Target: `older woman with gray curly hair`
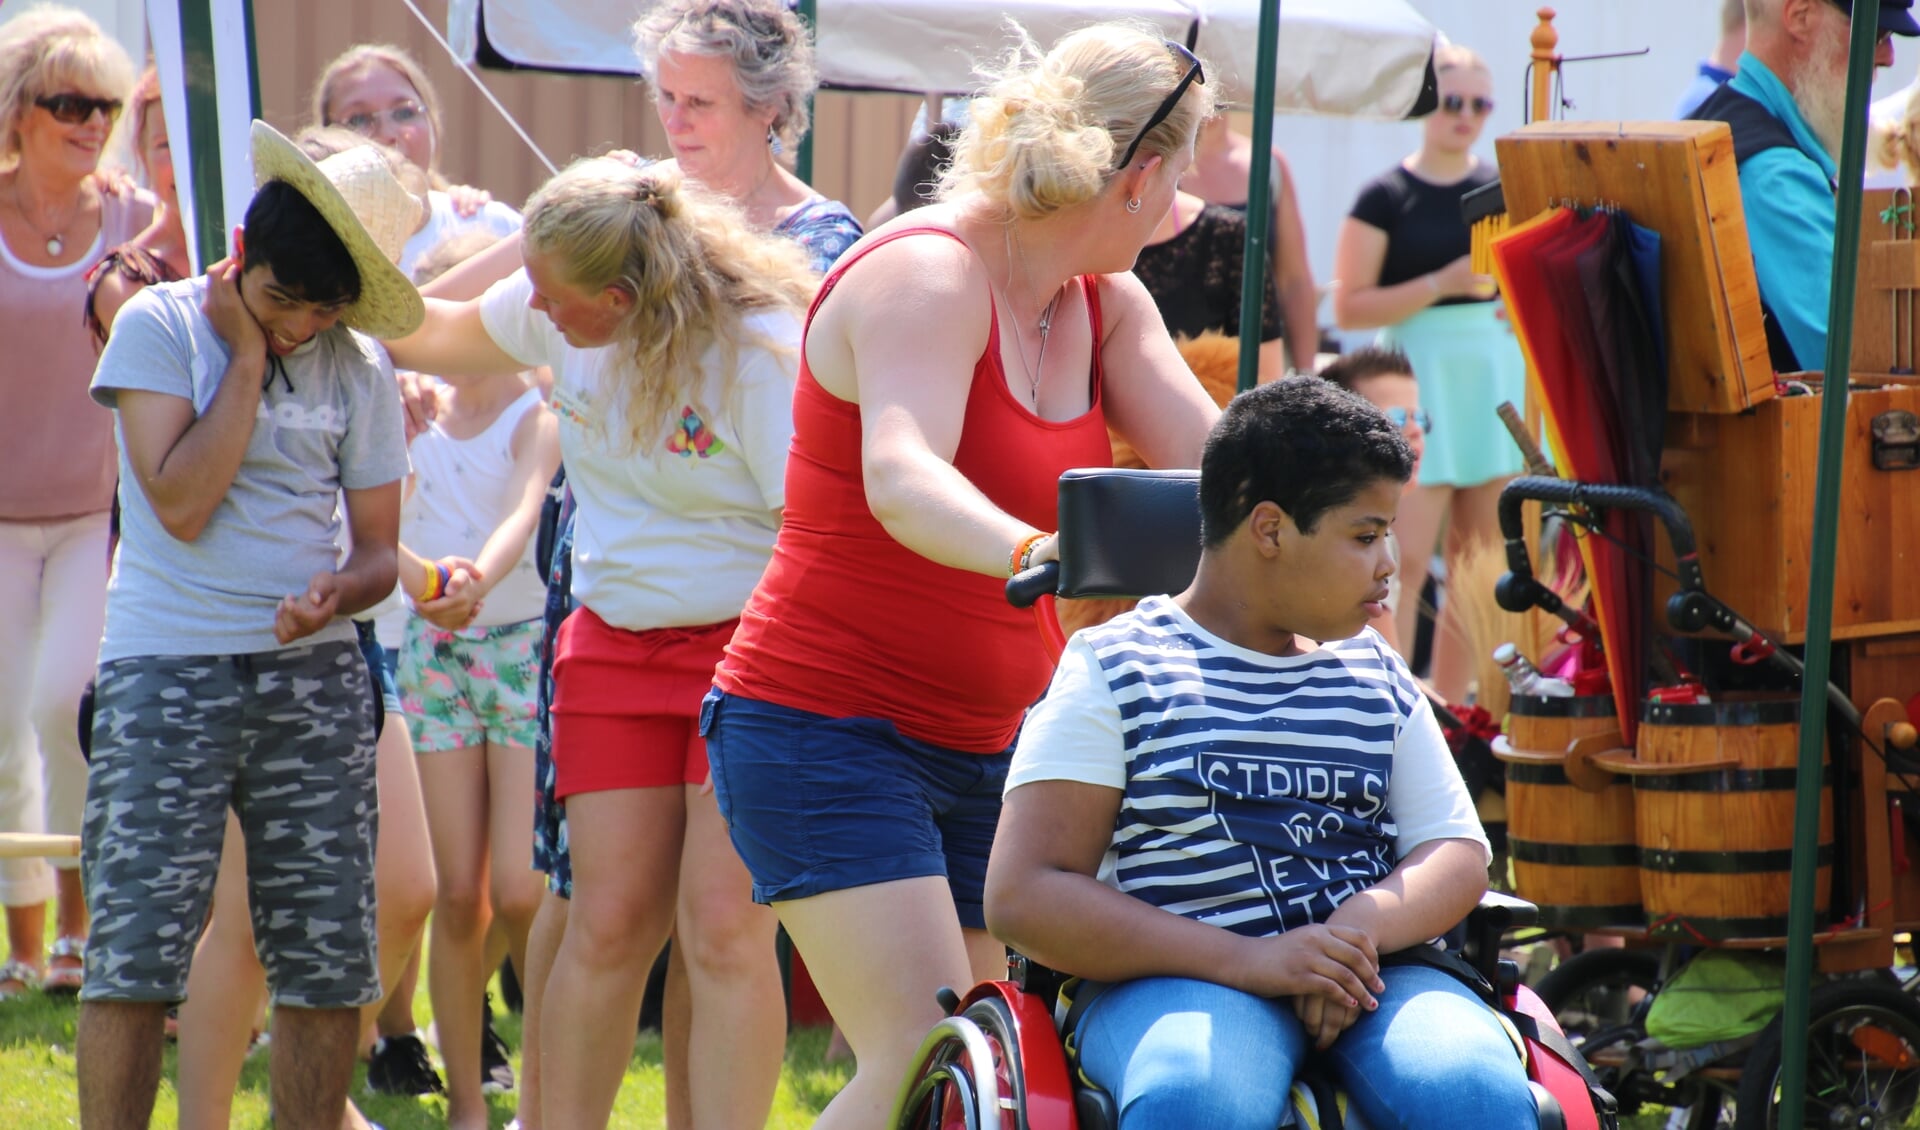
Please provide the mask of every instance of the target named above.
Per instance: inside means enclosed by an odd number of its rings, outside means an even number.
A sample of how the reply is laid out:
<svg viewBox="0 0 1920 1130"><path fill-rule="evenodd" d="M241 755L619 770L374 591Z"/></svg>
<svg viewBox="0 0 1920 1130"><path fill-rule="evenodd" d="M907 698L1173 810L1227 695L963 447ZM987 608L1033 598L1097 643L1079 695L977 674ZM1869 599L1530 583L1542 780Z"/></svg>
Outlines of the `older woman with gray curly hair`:
<svg viewBox="0 0 1920 1130"><path fill-rule="evenodd" d="M862 234L859 224L845 205L817 194L785 166L810 126L809 101L819 81L807 27L779 0L663 0L635 24L635 48L652 89L671 152L683 173L742 208L752 227L797 241L808 250L816 270L824 272Z"/></svg>

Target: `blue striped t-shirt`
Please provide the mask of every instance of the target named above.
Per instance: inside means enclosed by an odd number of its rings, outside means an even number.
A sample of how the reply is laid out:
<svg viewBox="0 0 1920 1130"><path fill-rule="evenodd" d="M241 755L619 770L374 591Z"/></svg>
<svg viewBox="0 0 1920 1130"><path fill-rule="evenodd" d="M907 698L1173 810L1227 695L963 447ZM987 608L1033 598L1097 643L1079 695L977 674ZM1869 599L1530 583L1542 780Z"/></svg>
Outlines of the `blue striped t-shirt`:
<svg viewBox="0 0 1920 1130"><path fill-rule="evenodd" d="M1254 937L1326 920L1346 897L1381 880L1418 844L1444 837L1487 841L1430 707L1400 657L1373 630L1296 655L1274 656L1241 648L1207 632L1166 597L1154 597L1132 612L1074 636L1048 693L1023 727L1006 788L1044 780L1075 780L1122 790L1122 800L1101 878L1118 889L1175 913Z"/></svg>

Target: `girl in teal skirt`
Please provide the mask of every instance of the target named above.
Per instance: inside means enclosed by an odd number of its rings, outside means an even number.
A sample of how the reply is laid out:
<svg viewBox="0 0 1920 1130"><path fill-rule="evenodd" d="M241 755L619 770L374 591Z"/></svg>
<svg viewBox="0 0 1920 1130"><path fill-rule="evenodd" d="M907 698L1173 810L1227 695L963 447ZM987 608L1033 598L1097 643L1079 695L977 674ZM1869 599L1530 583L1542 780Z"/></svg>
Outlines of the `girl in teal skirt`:
<svg viewBox="0 0 1920 1130"><path fill-rule="evenodd" d="M1402 600L1397 610L1399 639L1411 644L1417 626L1418 602L1443 525L1447 529L1446 560L1450 568L1473 541L1497 538L1497 499L1502 486L1522 469L1522 456L1505 434L1495 409L1503 401L1522 402L1525 367L1515 338L1500 312L1493 280L1470 267L1470 231L1460 215L1461 196L1497 179L1497 171L1471 152L1493 108L1491 75L1482 59L1465 48L1447 47L1435 55L1441 108L1426 120L1420 150L1363 188L1338 236L1333 312L1342 330L1378 328L1378 344L1402 350L1411 361L1432 424L1416 487L1402 504L1395 532L1401 543ZM1465 700L1475 664L1469 642L1444 601L1435 636L1430 678L1435 690L1448 701Z"/></svg>

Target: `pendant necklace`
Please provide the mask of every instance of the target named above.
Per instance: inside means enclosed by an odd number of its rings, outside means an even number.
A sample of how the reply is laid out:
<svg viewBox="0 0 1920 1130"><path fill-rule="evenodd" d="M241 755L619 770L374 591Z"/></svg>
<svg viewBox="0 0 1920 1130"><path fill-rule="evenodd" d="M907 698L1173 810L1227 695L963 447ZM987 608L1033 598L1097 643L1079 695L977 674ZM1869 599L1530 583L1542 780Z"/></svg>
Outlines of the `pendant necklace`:
<svg viewBox="0 0 1920 1130"><path fill-rule="evenodd" d="M60 258L64 250L64 240L63 231L57 230L51 234L44 233L39 227L27 214L18 197L18 186L14 192L14 199L10 202L14 210L34 233L44 239L44 244L48 257L56 260Z"/></svg>
<svg viewBox="0 0 1920 1130"><path fill-rule="evenodd" d="M1015 322L1015 344L1029 383L1031 403L1036 414L1038 413L1038 392L1044 373L1044 363L1049 340L1052 321L1064 289L1064 284L1055 292L1041 314L1037 324L1040 340L1037 361L1029 365L1024 348L1024 336ZM1007 248L1009 264L1009 277L1007 290L1007 302L1010 312L1013 308L1010 298L1013 255L1012 230L1010 224L1007 229ZM1031 290L1031 280L1022 248L1018 256L1022 273Z"/></svg>

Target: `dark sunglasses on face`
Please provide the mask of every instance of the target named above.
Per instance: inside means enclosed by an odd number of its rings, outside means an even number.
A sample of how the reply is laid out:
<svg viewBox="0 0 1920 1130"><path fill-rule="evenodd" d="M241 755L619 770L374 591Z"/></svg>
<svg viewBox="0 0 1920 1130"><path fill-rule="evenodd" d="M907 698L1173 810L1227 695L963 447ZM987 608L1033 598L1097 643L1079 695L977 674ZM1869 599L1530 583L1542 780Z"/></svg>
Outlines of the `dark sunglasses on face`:
<svg viewBox="0 0 1920 1130"><path fill-rule="evenodd" d="M1423 433L1431 431L1432 418L1426 411L1418 409L1410 411L1402 407L1392 407L1384 409L1384 413L1392 425L1402 430L1406 430L1410 421L1417 426Z"/></svg>
<svg viewBox="0 0 1920 1130"><path fill-rule="evenodd" d="M1115 166L1116 170L1125 168L1136 154L1145 136L1169 116L1189 87L1196 82L1204 86L1205 78L1202 66L1198 58L1183 45L1174 41L1165 41L1165 46L1177 56L1186 60L1190 64L1187 72L1149 118Z"/></svg>
<svg viewBox="0 0 1920 1130"><path fill-rule="evenodd" d="M1476 96L1470 99L1458 94L1448 94L1441 99L1441 106L1444 111L1451 114L1459 114L1470 105L1474 114L1483 116L1490 113L1496 105L1491 98Z"/></svg>
<svg viewBox="0 0 1920 1130"><path fill-rule="evenodd" d="M124 103L118 99L97 98L76 93L60 93L39 96L34 99L36 105L46 110L58 121L64 124L79 125L88 121L96 111L103 113L109 126L118 118Z"/></svg>

